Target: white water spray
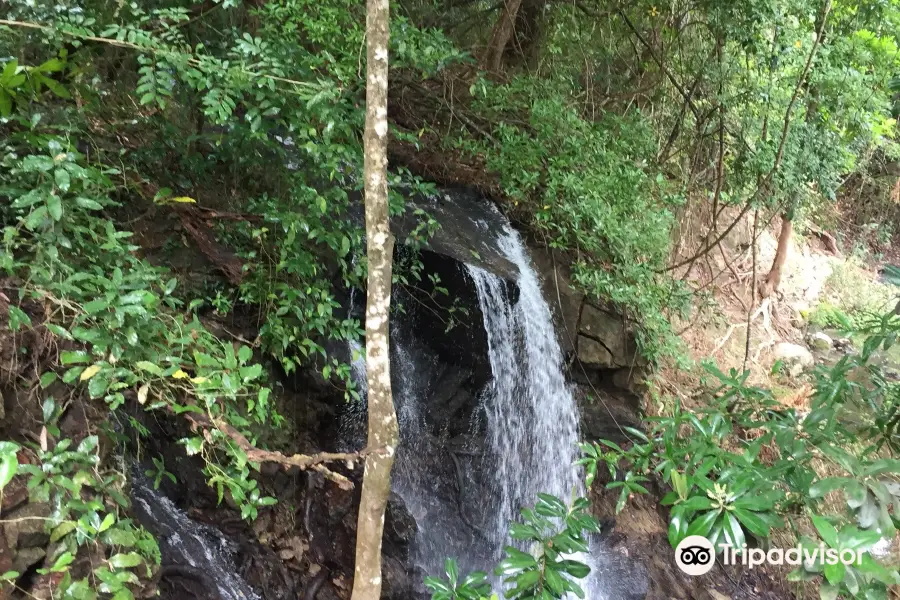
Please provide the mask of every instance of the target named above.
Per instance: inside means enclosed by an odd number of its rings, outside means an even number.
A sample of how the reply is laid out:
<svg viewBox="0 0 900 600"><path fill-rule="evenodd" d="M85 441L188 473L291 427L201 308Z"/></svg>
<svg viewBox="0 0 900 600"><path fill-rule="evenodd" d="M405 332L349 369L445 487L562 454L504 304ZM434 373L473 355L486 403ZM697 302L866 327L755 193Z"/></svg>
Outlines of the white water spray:
<svg viewBox="0 0 900 600"><path fill-rule="evenodd" d="M510 523L518 519L520 509L534 504L538 493L548 493L568 502L573 494L583 495L584 489L573 464L577 458L578 426L577 408L563 373L563 361L549 308L543 298L539 282L521 239L514 230L508 227L500 240L500 249L518 269L519 300L514 306L510 301L505 284L500 278L477 267L466 265L477 290L487 336L493 379L486 405L488 416L488 437L496 471L494 479L499 502L492 516L493 526L490 533L497 551L509 543L507 532ZM590 556L579 556L579 560L590 563L592 575L581 583L589 600L599 600L603 597L597 588L597 572Z"/></svg>
<svg viewBox="0 0 900 600"><path fill-rule="evenodd" d="M499 249L517 269L518 302L512 303L504 280L477 267L466 265L477 291L487 339L492 380L482 396L487 419L484 465L492 492L480 502L483 513L464 523L461 518L462 500L438 493L433 470L434 462L453 460L452 455L431 440L424 423L424 399L433 393L431 382L433 366L427 352L405 337L395 324L391 334L394 398L399 417L402 441L394 467L393 486L418 524L414 562L432 576L441 572L444 558L457 557L463 570L491 568L487 561L499 559L503 548L511 543L508 533L510 524L518 519L521 508L535 505L538 493L548 493L569 502L573 494L584 495L584 489L574 463L577 458L578 426L577 407L564 376L563 361L549 307L543 298L539 282L521 238L507 225L499 240ZM588 600L602 600L595 562L590 556L577 556L593 569L588 579L579 581ZM365 399L365 363L354 356L351 373ZM352 422L363 417L362 401L347 413ZM352 356L360 348L352 343L349 348ZM457 490L468 484L468 480L456 483ZM458 464L455 471L458 477L465 477Z"/></svg>

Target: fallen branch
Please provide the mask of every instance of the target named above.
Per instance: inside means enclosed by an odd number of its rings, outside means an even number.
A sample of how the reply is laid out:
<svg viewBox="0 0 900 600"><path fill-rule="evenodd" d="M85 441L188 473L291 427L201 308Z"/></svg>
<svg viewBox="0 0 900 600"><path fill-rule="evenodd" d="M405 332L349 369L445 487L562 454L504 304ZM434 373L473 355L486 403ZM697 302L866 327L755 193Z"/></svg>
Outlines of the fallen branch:
<svg viewBox="0 0 900 600"><path fill-rule="evenodd" d="M216 241L212 233L203 220L195 218L195 213L179 209L177 213L185 230L193 239L203 254L217 267L221 270L233 285L239 285L243 279L244 263L232 252Z"/></svg>
<svg viewBox="0 0 900 600"><path fill-rule="evenodd" d="M201 414L188 412L183 415L190 421L192 430L204 429L204 437L211 441L208 435L211 430L217 430L233 441L246 454L249 461L261 463L266 462L278 464L285 468L296 467L302 470L313 469L345 490L353 489L353 483L346 477L327 468L324 463L335 462L345 462L351 465L378 451L366 448L358 452L346 453L331 453L323 452L310 455L302 454L296 454L289 456L277 451L268 451L257 448L242 434L232 426L219 420Z"/></svg>

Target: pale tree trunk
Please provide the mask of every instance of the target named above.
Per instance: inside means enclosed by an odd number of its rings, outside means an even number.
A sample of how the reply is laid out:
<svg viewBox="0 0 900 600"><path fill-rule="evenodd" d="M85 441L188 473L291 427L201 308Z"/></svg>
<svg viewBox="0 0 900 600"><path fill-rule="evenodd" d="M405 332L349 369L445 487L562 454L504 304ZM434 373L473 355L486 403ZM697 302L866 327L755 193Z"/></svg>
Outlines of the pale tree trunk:
<svg viewBox="0 0 900 600"><path fill-rule="evenodd" d="M482 58L482 67L486 70L492 72L500 72L502 65L502 59L505 49L515 30L515 23L522 0L505 0L504 5L497 22L494 27L488 44Z"/></svg>
<svg viewBox="0 0 900 600"><path fill-rule="evenodd" d="M368 448L371 452L366 458L358 519L354 581L351 600L378 600L381 592L381 552L385 510L390 490L390 473L399 438L398 425L392 397L389 362L389 316L392 275L392 254L394 241L389 229L388 212L387 155L387 110L389 19L389 0L367 0L367 20L366 24L367 56L366 117L364 139L364 177L368 275L367 282L367 304L365 321L368 415Z"/></svg>
<svg viewBox="0 0 900 600"><path fill-rule="evenodd" d="M793 222L789 214L784 214L782 218L781 228L775 257L771 268L764 285L761 290L761 294L763 298L769 297L777 292L780 284L789 249L792 234Z"/></svg>

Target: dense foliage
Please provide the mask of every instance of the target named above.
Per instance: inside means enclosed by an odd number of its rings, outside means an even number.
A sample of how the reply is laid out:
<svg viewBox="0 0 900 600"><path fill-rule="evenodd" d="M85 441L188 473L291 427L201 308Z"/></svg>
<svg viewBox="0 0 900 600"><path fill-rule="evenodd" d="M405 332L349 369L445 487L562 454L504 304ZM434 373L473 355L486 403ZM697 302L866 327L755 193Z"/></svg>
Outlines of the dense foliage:
<svg viewBox="0 0 900 600"><path fill-rule="evenodd" d="M203 457L208 481L249 519L274 501L260 492L247 453L226 430L264 447L281 424L268 366L314 369L349 397L356 393L347 365L325 351L329 341L355 340L361 333L358 321L341 309L366 273L359 206L362 164L364 6L347 0L107 2L103 0L11 1L0 14L0 357L5 386L29 394L43 420L38 441L6 428L0 446L0 496L18 474L35 497L53 503L46 525L56 549L48 561L64 597L128 596L160 556L153 538L127 518L127 467L110 461L106 441L124 446L145 433L134 411L157 411L202 425L181 441L187 453ZM849 185L877 187L881 214L893 214L891 184L865 185L897 160L900 6L894 1L632 2L523 0L512 16L496 3L416 0L397 4L392 21L392 103L416 114L393 113L392 143L487 173L502 209L523 221L535 238L570 258L575 282L590 298L612 302L637 329L642 352L652 360L681 352L670 321L691 306L690 271L743 216L758 213L763 226L776 217L819 219ZM747 385L745 375L710 370L723 386L699 415L678 406L628 447L586 444L588 478L606 463L623 504L656 472L671 485L672 543L694 532L735 543L780 528L866 549L897 527L897 387L868 362L875 348L893 345L896 321L854 322L869 338L861 354L818 374L811 414L780 409L767 390ZM512 534L542 547L537 557L513 548L498 569L518 598L559 597L575 589L585 567L562 555L585 550L583 532L594 529L583 500L570 507L544 496ZM824 572L823 597L878 597L897 574L868 560L858 571ZM106 429L75 437L61 433L57 420L75 398L104 406ZM446 581L428 580L435 598L476 598L486 590L481 575L461 579L449 562ZM392 213L401 214L407 197L435 189L398 162L391 167ZM412 252L400 254L396 280L448 293ZM406 243L415 250L437 226L426 214L416 214L421 224ZM846 495L846 512L825 512L821 497L841 489ZM102 548L100 564L78 570L75 556L86 548ZM227 315L251 323L255 339L247 339L222 325ZM498 44L499 69L480 60L483 48ZM827 477L811 467L812 457L830 462ZM165 465L156 459L155 480L168 476Z"/></svg>
<svg viewBox="0 0 900 600"><path fill-rule="evenodd" d="M869 552L876 545L897 535L900 486L896 480L900 462L894 457L900 447L898 387L875 356L895 345L899 324L893 314L870 320L860 332L865 341L858 354L846 355L832 367L820 366L815 373L808 411L778 403L770 389L747 384L749 372L725 374L712 364L705 365L715 385L703 410L691 411L676 400L669 415L654 418L650 432L628 431L635 441L626 448L607 440L583 446L588 486L595 480L600 469L607 469L612 480L605 487L620 490L617 512L622 510L633 494L649 493L644 484L657 474L671 489L661 501L671 507L668 536L673 547L688 535L706 536L716 547L760 544L771 538L774 530L784 529L804 546L854 550L865 554L857 566L807 564L789 574L790 581L822 580L821 598L887 598L888 588L900 582L897 565L886 565ZM624 477L616 478L620 468L625 470Z"/></svg>

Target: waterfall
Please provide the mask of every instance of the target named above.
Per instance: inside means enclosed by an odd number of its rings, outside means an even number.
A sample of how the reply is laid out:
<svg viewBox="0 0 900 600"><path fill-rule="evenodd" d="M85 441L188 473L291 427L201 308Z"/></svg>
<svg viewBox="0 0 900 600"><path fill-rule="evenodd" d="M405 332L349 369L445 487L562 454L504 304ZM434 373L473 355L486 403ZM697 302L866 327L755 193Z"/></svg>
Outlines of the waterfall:
<svg viewBox="0 0 900 600"><path fill-rule="evenodd" d="M412 558L428 575L441 575L445 557L457 558L462 572L491 569L510 541L509 524L519 519L521 508L535 505L538 493L548 493L569 502L573 494L584 495L584 488L574 463L577 457L578 411L563 371L563 360L549 308L543 298L538 277L520 237L508 224L500 234L497 248L517 269L516 283L520 294L516 302L511 301L506 281L474 265L464 265L475 286L487 341L491 380L479 398L483 408L483 456L464 463L430 432L425 422L429 399L434 395L435 357L402 319L391 320L391 364L394 400L400 425L401 441L392 476L392 490L399 494L418 527ZM358 447L366 441L361 434L365 397L365 365L358 357L359 346L352 342L347 345L352 360L351 374L362 394L359 404L347 408L344 417L353 422L357 433L352 441L345 438L348 447ZM577 556L593 568L589 579L579 581L588 600L602 600L596 565L592 556Z"/></svg>
<svg viewBox="0 0 900 600"><path fill-rule="evenodd" d="M234 559L237 552L237 546L216 528L193 521L168 498L153 487L141 471L140 465L135 464L132 470L132 496L138 521L155 535L166 561L175 564L185 564L196 568L208 575L208 580L215 583L218 597L224 600L261 600L251 587L238 575Z"/></svg>
<svg viewBox="0 0 900 600"><path fill-rule="evenodd" d="M493 459L494 479L497 504L491 516L493 526L489 532L497 552L508 543L508 524L518 519L520 509L534 504L538 492L548 493L569 502L573 492L582 495L585 489L573 466L577 458L578 416L576 405L563 373L563 361L549 308L542 295L539 281L521 239L515 231L508 227L500 240L500 249L518 269L519 298L515 305L511 304L504 281L476 266L466 265L475 284L486 330L493 378L486 401L488 438ZM580 582L589 600L599 600L603 597L596 588L596 567L590 556L580 556L593 567L590 579Z"/></svg>

